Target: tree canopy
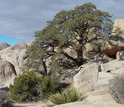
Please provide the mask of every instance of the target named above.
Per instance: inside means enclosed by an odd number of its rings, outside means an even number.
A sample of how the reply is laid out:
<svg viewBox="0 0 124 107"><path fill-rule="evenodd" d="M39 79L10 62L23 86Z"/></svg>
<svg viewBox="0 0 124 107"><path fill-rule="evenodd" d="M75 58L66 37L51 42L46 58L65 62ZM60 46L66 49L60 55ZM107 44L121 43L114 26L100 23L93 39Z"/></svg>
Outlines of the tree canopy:
<svg viewBox="0 0 124 107"><path fill-rule="evenodd" d="M43 29L40 31L35 32L35 36L36 38L33 44L27 51L30 61L29 61L28 65L29 69L31 67L38 68L38 67L41 63L45 68L45 59L51 56L55 56L53 57L52 58L53 64L51 64L54 68L57 64L54 62L58 62L58 63L62 62L62 58L60 61L60 57L55 57L61 54L61 55L65 56L68 59L70 60L78 66L82 65L84 61L83 58L84 47L86 43L90 43L93 41L97 41L99 38L104 39L109 35L112 33L112 29L113 21L112 23L111 18L112 16L107 12L102 11L97 9L95 5L91 3L87 3L80 6L76 6L73 10L66 11L68 10L63 10L58 13L55 15L53 20L47 22L47 26ZM64 51L65 48L70 48L70 47L74 49L77 54L76 58L74 58ZM47 73L47 69L45 69L46 74ZM57 47L57 52L56 50Z"/></svg>

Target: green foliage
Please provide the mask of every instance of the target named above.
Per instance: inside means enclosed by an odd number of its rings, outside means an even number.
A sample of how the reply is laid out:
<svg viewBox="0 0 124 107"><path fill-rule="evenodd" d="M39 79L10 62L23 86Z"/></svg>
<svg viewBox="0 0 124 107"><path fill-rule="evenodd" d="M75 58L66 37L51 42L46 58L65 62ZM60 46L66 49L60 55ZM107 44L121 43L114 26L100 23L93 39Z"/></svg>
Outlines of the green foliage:
<svg viewBox="0 0 124 107"><path fill-rule="evenodd" d="M117 35L121 35L122 34L122 30L118 27L115 27L116 36Z"/></svg>
<svg viewBox="0 0 124 107"><path fill-rule="evenodd" d="M10 85L10 97L14 100L19 102L28 101L32 100L32 97L36 97L38 96L38 92L36 88L36 86L38 82L39 81L41 80L38 80L35 73L31 72L26 72L28 73L22 73L24 74L20 75L14 79L14 85Z"/></svg>
<svg viewBox="0 0 124 107"><path fill-rule="evenodd" d="M90 43L93 41L97 41L98 39L99 38L104 39L108 37L111 33L113 24L110 18L111 18L111 16L108 12L104 12L97 9L95 5L91 3L87 3L80 6L75 7L73 10L68 10L70 11L63 10L58 13L55 15L53 20L47 22L47 25L43 30L35 32L35 37L36 37L35 41L31 47L27 50L27 53L29 57L29 60L27 66L29 69L33 69L32 68L37 70L39 67L39 65L43 63L45 59L56 54L64 55L65 58L66 56L67 61L64 60L64 57L62 60L61 58L57 60L58 64L56 65L59 65L61 63L66 63L70 60L69 64L72 63L78 66L82 65L84 60L83 59L83 49L86 43ZM69 48L70 46L75 50L77 54L76 58L74 58L67 53L63 51L65 48ZM52 46L53 50L49 51L47 49ZM73 42L72 41L72 40L76 40L77 43ZM55 51L55 50L57 46L59 50ZM80 39L78 40L75 38L79 37ZM47 73L47 69L45 67L46 71ZM97 45L97 42L94 44ZM57 67L51 66L54 67L53 69ZM66 64L62 64L60 65L64 65ZM50 64L53 65L55 64Z"/></svg>
<svg viewBox="0 0 124 107"><path fill-rule="evenodd" d="M43 80L39 82L39 87L38 88L40 92L40 95L42 99L48 98L49 95L55 93L57 88L55 82L48 76L46 76Z"/></svg>
<svg viewBox="0 0 124 107"><path fill-rule="evenodd" d="M14 85L10 85L10 95L11 99L12 99L18 102L23 102L37 100L46 98L48 94L53 93L55 92L56 88L56 86L54 82L51 78L47 76L43 78L41 75L34 72L25 72L27 73L22 73L24 74L20 75L14 79Z"/></svg>
<svg viewBox="0 0 124 107"><path fill-rule="evenodd" d="M86 97L82 96L82 95L79 91L74 88L70 89L68 87L68 89L61 93L57 93L55 94L50 96L50 98L49 98L51 102L57 105L66 103L79 101L84 99Z"/></svg>
<svg viewBox="0 0 124 107"><path fill-rule="evenodd" d="M52 56L51 69L52 75L55 75L61 71L60 68L59 63L57 61L57 57L60 57L56 55L58 54L56 54Z"/></svg>
<svg viewBox="0 0 124 107"><path fill-rule="evenodd" d="M32 47L27 48L26 54L27 54L29 59L28 60L25 65L28 72L30 68L36 71L40 70L38 68L40 64L42 64L43 61L42 61L41 57L44 56L45 52L45 51L41 46L43 45L41 43L36 41L37 42L32 42L34 43L30 46Z"/></svg>
<svg viewBox="0 0 124 107"><path fill-rule="evenodd" d="M119 75L114 77L112 81L110 83L110 93L111 95L117 103L119 103L124 104L124 73L123 75Z"/></svg>
<svg viewBox="0 0 124 107"><path fill-rule="evenodd" d="M106 48L107 44L107 41L102 41L102 46L101 44L102 48L101 46L102 49Z"/></svg>

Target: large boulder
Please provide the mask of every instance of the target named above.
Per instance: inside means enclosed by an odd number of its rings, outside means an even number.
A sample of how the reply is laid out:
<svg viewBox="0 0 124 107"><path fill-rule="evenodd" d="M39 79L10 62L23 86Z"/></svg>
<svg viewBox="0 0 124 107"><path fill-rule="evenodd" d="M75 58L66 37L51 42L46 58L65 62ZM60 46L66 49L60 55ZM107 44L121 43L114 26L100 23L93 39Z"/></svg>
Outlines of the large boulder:
<svg viewBox="0 0 124 107"><path fill-rule="evenodd" d="M106 42L106 47L102 50L105 54L110 55L115 55L119 50L123 50L124 48L124 18L117 18L114 22L113 32L112 37L111 35L108 39L108 42ZM117 28L120 28L121 32L122 30L122 35L116 35L115 33Z"/></svg>
<svg viewBox="0 0 124 107"><path fill-rule="evenodd" d="M93 87L95 91L97 90L101 90L105 93L108 93L108 86L110 82L113 78L115 75L110 73L103 72L99 72L98 76L98 80L97 81L94 85L94 87Z"/></svg>
<svg viewBox="0 0 124 107"><path fill-rule="evenodd" d="M65 49L64 48L64 52L71 56L71 57L76 58L77 58L77 54L75 50L74 50L71 46L69 47Z"/></svg>
<svg viewBox="0 0 124 107"><path fill-rule="evenodd" d="M100 101L94 102L96 101L92 102L87 102L84 101L80 102L76 102L68 103L60 105L56 105L55 107L123 107L124 105L118 104L113 102L113 103L106 102L102 101ZM95 98L94 97L94 99L95 99ZM103 99L104 99L104 98L103 97Z"/></svg>
<svg viewBox="0 0 124 107"><path fill-rule="evenodd" d="M94 63L90 65L85 67L86 68L82 68L74 77L74 87L80 89L82 92L83 93L89 92L94 90L93 87L96 82L98 78L98 74L100 70L100 65L96 63Z"/></svg>
<svg viewBox="0 0 124 107"><path fill-rule="evenodd" d="M117 52L121 50L124 50L124 34L119 36L113 35L109 37L107 43L106 41L106 45L107 46L103 47L102 52L106 54L107 55L111 55L109 56L116 55Z"/></svg>
<svg viewBox="0 0 124 107"><path fill-rule="evenodd" d="M10 63L6 61L0 60L0 87L1 87L6 84L9 84L7 86L10 84L12 79L16 76L16 72L14 66Z"/></svg>
<svg viewBox="0 0 124 107"><path fill-rule="evenodd" d="M116 59L121 60L123 60L124 58L124 51L118 51L116 54Z"/></svg>
<svg viewBox="0 0 124 107"><path fill-rule="evenodd" d="M15 44L15 45L11 47L11 50L19 50L26 49L27 48L27 44L25 43L17 43L19 44Z"/></svg>
<svg viewBox="0 0 124 107"><path fill-rule="evenodd" d="M0 43L0 50L10 47L10 45L6 43Z"/></svg>
<svg viewBox="0 0 124 107"><path fill-rule="evenodd" d="M124 32L124 18L118 18L114 21L114 25L113 32L115 32L118 27L122 30L123 34Z"/></svg>
<svg viewBox="0 0 124 107"><path fill-rule="evenodd" d="M112 72L114 74L121 75L119 74L124 74L124 66L121 67L117 69Z"/></svg>
<svg viewBox="0 0 124 107"><path fill-rule="evenodd" d="M114 60L107 63L103 64L101 64L101 71L104 72L112 72L124 66L124 61Z"/></svg>
<svg viewBox="0 0 124 107"><path fill-rule="evenodd" d="M27 44L25 43L21 43L17 44L8 48L4 49L0 51L0 57L1 59L6 61L10 63L14 66L16 73L18 76L20 74L22 69L21 69L24 64L27 60L27 56L25 52L27 47Z"/></svg>
<svg viewBox="0 0 124 107"><path fill-rule="evenodd" d="M90 52L94 51L94 48L92 44L91 43L87 43L85 46L85 52Z"/></svg>
<svg viewBox="0 0 124 107"><path fill-rule="evenodd" d="M75 77L74 75L74 86L80 90L82 93L82 91L85 92L85 96L87 96L85 100L79 103L79 102L65 104L55 107L70 107L68 106L75 107L73 106L80 107L99 107L99 104L102 107L123 107L123 105L119 104L117 104L110 94L109 92L109 88L110 82L113 78L115 76L118 74L122 74L124 69L124 65L123 67L124 61L120 61L116 60L108 63L102 64L97 64L97 63L86 65L88 66L81 66L83 67ZM112 70L112 73L106 71L110 71L108 70ZM104 70L105 72L100 72ZM99 69L100 68L102 69Z"/></svg>

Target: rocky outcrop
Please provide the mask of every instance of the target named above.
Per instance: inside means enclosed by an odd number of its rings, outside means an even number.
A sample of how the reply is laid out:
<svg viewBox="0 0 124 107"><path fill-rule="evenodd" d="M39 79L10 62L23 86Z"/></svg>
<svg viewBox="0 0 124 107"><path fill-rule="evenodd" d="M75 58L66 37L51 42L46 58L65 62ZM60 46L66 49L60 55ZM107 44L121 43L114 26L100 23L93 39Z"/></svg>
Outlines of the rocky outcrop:
<svg viewBox="0 0 124 107"><path fill-rule="evenodd" d="M19 43L13 46L10 46L7 48L0 50L0 82L1 80L0 84L0 88L2 86L10 86L8 85L13 83L13 78L14 80L15 76L17 76L22 73L22 68L25 63L27 60L27 56L25 52L27 47L27 44L25 43Z"/></svg>
<svg viewBox="0 0 124 107"><path fill-rule="evenodd" d="M76 105L76 107L86 106L87 107L99 107L99 104L102 107L123 107L123 105L119 104L117 104L111 96L109 92L110 81L112 80L114 76L124 73L124 61L115 60L104 64L97 64L97 63L86 65L88 66L82 66L81 70L75 75L73 79L74 81L74 86L79 89L83 94L84 92L87 97L84 101L81 102L76 104L76 103L64 104L65 105L55 106L58 107L66 107L70 106L73 107L74 104Z"/></svg>
<svg viewBox="0 0 124 107"><path fill-rule="evenodd" d="M10 80L16 76L16 72L14 66L10 63L6 61L0 60L0 87L4 86L6 84L7 86L8 82L12 81ZM2 83L2 84L1 85L1 83Z"/></svg>
<svg viewBox="0 0 124 107"><path fill-rule="evenodd" d="M124 38L121 36L110 36L108 40L106 41L106 45L102 50L102 52L106 55L107 55L112 58L116 59L117 57L116 53L117 54L119 53L117 52L124 50Z"/></svg>
<svg viewBox="0 0 124 107"><path fill-rule="evenodd" d="M27 44L25 43L19 43L15 45L10 48L12 50L19 50L26 49L27 48Z"/></svg>
<svg viewBox="0 0 124 107"><path fill-rule="evenodd" d="M85 52L90 52L94 51L94 48L92 44L91 43L87 43L85 46Z"/></svg>
<svg viewBox="0 0 124 107"><path fill-rule="evenodd" d="M89 92L94 90L93 87L96 82L98 78L98 73L100 69L99 70L100 65L96 63L92 64L86 67L87 68L83 68L78 72L80 73L77 73L74 77L74 87L79 89L84 93Z"/></svg>
<svg viewBox="0 0 124 107"><path fill-rule="evenodd" d="M73 80L73 78L79 71L79 69L69 69L71 70L66 70L64 74L60 76L62 77L60 78L62 82L63 83L67 84L71 84Z"/></svg>
<svg viewBox="0 0 124 107"><path fill-rule="evenodd" d="M103 88L103 86L105 86L109 84L109 80L111 80L114 76L115 75L120 72L121 73L123 72L124 73L123 71L124 67L124 61L115 60L104 64L100 64L96 63L90 64L86 66L82 66L78 73L74 76L73 81L74 79L74 87L79 89L84 93L85 93L97 90L101 87Z"/></svg>
<svg viewBox="0 0 124 107"><path fill-rule="evenodd" d="M84 102L74 102L60 105L54 106L55 107L123 107L123 105L114 103L110 103L102 101L98 101L100 102L86 102L88 103ZM103 99L104 99L104 98L103 97Z"/></svg>
<svg viewBox="0 0 124 107"><path fill-rule="evenodd" d="M117 35L113 33L112 36L109 37L107 43L106 41L106 46L103 50L102 48L103 53L107 54L108 55L115 55L118 51L123 50L124 50L124 19L121 19L119 18L114 21L114 25L113 32L114 32L117 30L115 29L119 27L122 32L122 34L121 35Z"/></svg>
<svg viewBox="0 0 124 107"><path fill-rule="evenodd" d="M65 49L64 52L71 56L71 57L76 58L77 57L77 53L76 52L73 48L74 47L69 46L71 47Z"/></svg>
<svg viewBox="0 0 124 107"><path fill-rule="evenodd" d="M118 51L116 54L116 59L121 60L123 60L124 58L124 51Z"/></svg>
<svg viewBox="0 0 124 107"><path fill-rule="evenodd" d="M111 61L107 63L103 64L101 64L101 71L104 72L112 72L124 66L124 61L114 60L115 61Z"/></svg>
<svg viewBox="0 0 124 107"><path fill-rule="evenodd" d="M6 43L0 43L0 50L10 47L10 45Z"/></svg>
<svg viewBox="0 0 124 107"><path fill-rule="evenodd" d="M124 34L124 18L118 18L114 21L114 25L113 32L115 32L116 28L119 27L122 31Z"/></svg>
<svg viewBox="0 0 124 107"><path fill-rule="evenodd" d="M17 44L8 48L4 49L0 51L0 57L1 59L6 61L10 63L14 66L16 73L18 76L21 72L21 67L23 66L27 59L27 56L25 52L26 50L27 44L25 43L20 43L18 44Z"/></svg>

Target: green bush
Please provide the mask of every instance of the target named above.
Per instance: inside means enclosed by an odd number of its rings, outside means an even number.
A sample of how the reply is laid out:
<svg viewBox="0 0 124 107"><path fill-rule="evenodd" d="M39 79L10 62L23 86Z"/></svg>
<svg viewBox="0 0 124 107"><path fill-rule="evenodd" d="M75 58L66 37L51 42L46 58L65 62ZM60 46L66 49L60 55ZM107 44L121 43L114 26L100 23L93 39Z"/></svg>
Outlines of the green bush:
<svg viewBox="0 0 124 107"><path fill-rule="evenodd" d="M82 96L82 95L79 91L74 88L70 89L68 87L68 89L64 91L61 93L57 93L53 95L50 96L49 99L51 102L57 105L71 102L79 101L84 99L86 97Z"/></svg>
<svg viewBox="0 0 124 107"><path fill-rule="evenodd" d="M48 76L46 76L43 80L39 82L39 84L38 89L40 93L40 97L43 99L48 98L49 95L55 93L57 88L55 82Z"/></svg>
<svg viewBox="0 0 124 107"><path fill-rule="evenodd" d="M114 98L117 103L119 103L124 104L124 73L123 75L119 75L114 77L112 81L110 83L110 87L109 90L110 88L110 93L113 98Z"/></svg>
<svg viewBox="0 0 124 107"><path fill-rule="evenodd" d="M48 95L49 94L54 93L56 90L56 86L53 80L48 76L44 77L44 79L41 75L40 77L40 74L33 72L29 72L25 73L22 73L24 74L20 75L14 79L14 85L10 85L10 97L14 100L18 102L24 102L38 100L46 98Z"/></svg>

